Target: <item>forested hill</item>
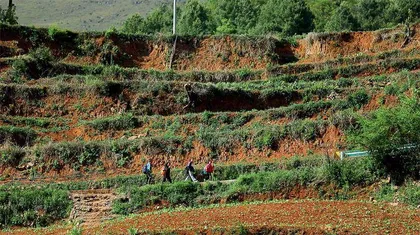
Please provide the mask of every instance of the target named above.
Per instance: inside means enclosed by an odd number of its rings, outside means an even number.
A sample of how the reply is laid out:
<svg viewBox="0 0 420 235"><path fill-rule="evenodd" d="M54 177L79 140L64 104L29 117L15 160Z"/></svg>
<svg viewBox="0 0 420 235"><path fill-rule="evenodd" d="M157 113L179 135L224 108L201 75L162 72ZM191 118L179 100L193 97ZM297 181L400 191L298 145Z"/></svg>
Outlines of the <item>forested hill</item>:
<svg viewBox="0 0 420 235"><path fill-rule="evenodd" d="M87 31L96 30L105 30L113 26L119 26L129 16L138 13L145 16L148 12L157 6L166 2L171 2L171 0L15 0L14 2L19 19L19 23L24 25L47 26L55 24L62 28ZM0 0L0 5L3 9L7 6L8 0Z"/></svg>
<svg viewBox="0 0 420 235"><path fill-rule="evenodd" d="M185 35L222 34L245 34L264 35L270 33L277 33L286 36L298 35L310 32L367 31L393 27L401 23L414 22L420 22L420 0L414 0L187 0L177 0L179 4L178 21L178 33ZM62 28L81 31L103 31L113 26L119 29L125 20L123 32L128 33L153 34L160 33L172 33L172 0L12 0L16 5L17 22L24 25L46 26L56 25ZM8 0L0 0L0 6L6 7Z"/></svg>

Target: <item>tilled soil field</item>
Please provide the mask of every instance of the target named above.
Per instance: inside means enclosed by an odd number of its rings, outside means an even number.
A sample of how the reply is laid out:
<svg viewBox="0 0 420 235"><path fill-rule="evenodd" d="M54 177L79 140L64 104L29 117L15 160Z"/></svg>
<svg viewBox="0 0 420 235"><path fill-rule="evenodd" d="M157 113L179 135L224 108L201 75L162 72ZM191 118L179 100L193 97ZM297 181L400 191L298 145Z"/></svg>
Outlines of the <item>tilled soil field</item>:
<svg viewBox="0 0 420 235"><path fill-rule="evenodd" d="M83 227L83 234L127 234L129 228L134 228L143 233L175 232L179 234L196 234L197 232L207 234L222 234L247 230L250 233L266 233L270 231L275 233L286 234L293 232L301 234L420 234L420 210L409 208L405 206L376 203L352 201L282 201L253 204L231 205L225 205L212 208L176 210L171 212L154 212L114 221L95 227ZM70 227L45 230L22 230L4 234L66 234Z"/></svg>

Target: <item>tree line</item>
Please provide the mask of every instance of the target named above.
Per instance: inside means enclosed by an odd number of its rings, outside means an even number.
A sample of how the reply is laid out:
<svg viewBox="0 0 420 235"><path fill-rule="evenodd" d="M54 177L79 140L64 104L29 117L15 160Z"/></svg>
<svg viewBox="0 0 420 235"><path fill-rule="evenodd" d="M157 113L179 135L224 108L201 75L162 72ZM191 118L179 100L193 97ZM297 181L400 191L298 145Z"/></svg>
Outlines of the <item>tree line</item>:
<svg viewBox="0 0 420 235"><path fill-rule="evenodd" d="M177 33L183 35L235 34L243 34L258 35L271 33L286 36L291 36L311 32L355 31L374 30L395 26L400 23L417 22L420 18L420 0L414 0L209 0L205 1L195 0L188 0L177 8L178 12ZM155 9L145 17L138 14L129 17L123 24L122 31L131 34L154 34L158 33L169 34L172 30L172 5L166 4Z"/></svg>

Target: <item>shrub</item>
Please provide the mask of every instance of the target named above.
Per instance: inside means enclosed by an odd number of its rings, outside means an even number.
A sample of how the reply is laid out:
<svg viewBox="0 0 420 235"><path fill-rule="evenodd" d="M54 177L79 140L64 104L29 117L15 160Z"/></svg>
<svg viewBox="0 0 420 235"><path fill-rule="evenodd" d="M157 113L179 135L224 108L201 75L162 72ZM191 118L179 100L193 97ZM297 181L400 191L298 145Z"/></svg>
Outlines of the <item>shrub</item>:
<svg viewBox="0 0 420 235"><path fill-rule="evenodd" d="M131 114L125 114L116 116L112 117L109 117L101 119L94 119L96 120L86 122L87 125L99 131L114 130L127 130L139 127L140 123L138 119Z"/></svg>
<svg viewBox="0 0 420 235"><path fill-rule="evenodd" d="M63 190L40 188L34 189L36 188L24 189L11 188L8 190L0 190L0 212L2 220L0 222L0 227L17 226L45 226L67 217L71 207L71 202L68 196L68 192Z"/></svg>
<svg viewBox="0 0 420 235"><path fill-rule="evenodd" d="M420 157L419 153L420 143L420 135L417 130L420 125L420 105L417 97L403 101L403 105L390 109L381 109L369 116L360 120L361 126L360 130L349 136L349 141L359 145L369 150L378 168L383 170L391 176L391 180L396 184L402 184L406 177L420 178Z"/></svg>
<svg viewBox="0 0 420 235"><path fill-rule="evenodd" d="M4 9L4 11L0 6L0 23L4 23L12 25L14 25L18 24L18 18L16 15L16 7L14 4L12 7L8 7L8 9Z"/></svg>
<svg viewBox="0 0 420 235"><path fill-rule="evenodd" d="M349 105L350 105L359 109L370 101L370 97L369 96L365 90L359 90L355 92L348 96L348 100L347 98Z"/></svg>
<svg viewBox="0 0 420 235"><path fill-rule="evenodd" d="M0 161L0 165L5 166L16 167L20 164L21 160L25 157L25 151L21 148L9 146L7 146L0 149L0 157L1 157Z"/></svg>
<svg viewBox="0 0 420 235"><path fill-rule="evenodd" d="M68 233L68 235L82 235L83 229L80 227L75 226L75 227L72 228Z"/></svg>
<svg viewBox="0 0 420 235"><path fill-rule="evenodd" d="M342 161L328 161L328 164L325 165L325 177L331 182L338 186L343 187L348 187L356 185L363 186L369 185L373 183L377 178L374 172L375 172L371 159L367 158L360 159L350 159Z"/></svg>
<svg viewBox="0 0 420 235"><path fill-rule="evenodd" d="M25 128L10 126L0 126L0 144L4 144L5 142L9 142L13 144L20 145L18 146L32 145L32 144L37 136L37 133L33 130L29 128L23 127Z"/></svg>
<svg viewBox="0 0 420 235"><path fill-rule="evenodd" d="M29 58L19 59L15 60L12 65L13 70L11 72L12 76L14 80L18 80L22 77L26 77L30 79L36 79L40 78L44 76L53 75L53 64L55 60L50 49L46 47L39 47L29 52Z"/></svg>

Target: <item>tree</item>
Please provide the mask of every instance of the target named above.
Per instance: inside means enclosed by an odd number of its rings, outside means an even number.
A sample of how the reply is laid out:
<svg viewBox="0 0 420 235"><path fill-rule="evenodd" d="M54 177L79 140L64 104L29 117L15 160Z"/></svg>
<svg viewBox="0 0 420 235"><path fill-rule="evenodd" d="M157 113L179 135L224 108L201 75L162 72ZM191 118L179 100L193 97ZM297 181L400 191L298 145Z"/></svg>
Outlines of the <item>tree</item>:
<svg viewBox="0 0 420 235"><path fill-rule="evenodd" d="M390 175L392 182L397 185L403 183L406 177L412 177L418 180L420 172L420 131L420 103L418 98L411 98L404 101L402 105L398 107L390 109L383 108L379 110L372 115L360 121L361 127L360 131L351 135L350 138L351 142L358 144L369 150L378 168L379 169Z"/></svg>
<svg viewBox="0 0 420 235"><path fill-rule="evenodd" d="M210 12L197 0L188 0L184 7L178 22L178 29L180 34L187 35L201 35L210 34L215 31L215 26L212 21Z"/></svg>
<svg viewBox="0 0 420 235"><path fill-rule="evenodd" d="M134 15L130 17L123 23L122 32L129 34L138 34L145 33L144 24L144 19L141 15L137 14Z"/></svg>
<svg viewBox="0 0 420 235"><path fill-rule="evenodd" d="M396 23L405 23L409 18L409 21L414 22L419 21L420 19L420 1L418 0L394 0L395 7L396 11L397 21Z"/></svg>
<svg viewBox="0 0 420 235"><path fill-rule="evenodd" d="M256 28L256 32L261 34L268 33L280 33L286 36L291 36L296 34L300 34L310 32L313 28L313 21L314 17L312 13L309 9L304 0L268 0L267 4L262 7L260 17Z"/></svg>
<svg viewBox="0 0 420 235"><path fill-rule="evenodd" d="M325 27L325 31L331 32L350 31L354 31L358 29L360 27L357 21L357 20L352 14L349 7L345 4L341 4L339 7L334 10L332 15L328 22L326 23Z"/></svg>
<svg viewBox="0 0 420 235"><path fill-rule="evenodd" d="M209 7L212 11L217 22L217 32L222 33L229 33L246 34L255 27L258 21L261 6L265 4L268 0L238 0L234 1L218 0L211 0L207 2Z"/></svg>
<svg viewBox="0 0 420 235"><path fill-rule="evenodd" d="M391 9L391 3L387 0L360 0L356 6L354 10L357 19L361 26L362 30L375 30L391 26L393 22L390 17L391 17L389 13Z"/></svg>
<svg viewBox="0 0 420 235"><path fill-rule="evenodd" d="M324 31L325 27L325 26L329 21L335 9L340 5L337 0L311 0L313 1L308 1L308 5L311 11L314 15L314 19L315 31L320 32Z"/></svg>
<svg viewBox="0 0 420 235"><path fill-rule="evenodd" d="M152 11L147 17L144 21L143 29L141 31L148 34L161 33L168 33L168 34L172 32L172 10L169 6L165 5L161 5L161 6Z"/></svg>
<svg viewBox="0 0 420 235"><path fill-rule="evenodd" d="M12 0L9 0L9 3L7 11L6 8L4 11L0 6L0 23L6 23L12 25L18 24L18 18L16 15L16 7L13 3Z"/></svg>

